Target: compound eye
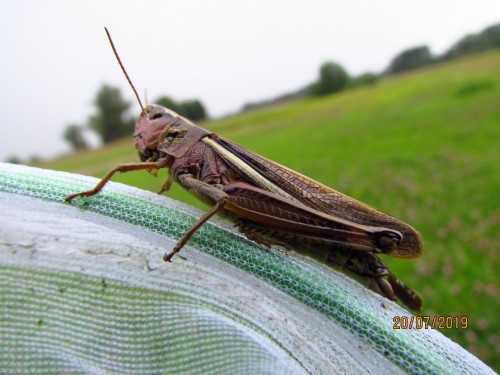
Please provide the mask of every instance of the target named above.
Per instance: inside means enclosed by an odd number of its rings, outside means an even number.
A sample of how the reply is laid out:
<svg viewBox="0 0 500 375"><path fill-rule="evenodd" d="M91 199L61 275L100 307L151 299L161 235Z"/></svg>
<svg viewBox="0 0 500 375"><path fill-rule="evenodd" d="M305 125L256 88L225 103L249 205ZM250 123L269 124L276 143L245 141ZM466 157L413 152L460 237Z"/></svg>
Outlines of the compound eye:
<svg viewBox="0 0 500 375"><path fill-rule="evenodd" d="M160 118L166 113L164 108L163 108L159 106L149 106L146 110L147 113L150 120L155 120Z"/></svg>

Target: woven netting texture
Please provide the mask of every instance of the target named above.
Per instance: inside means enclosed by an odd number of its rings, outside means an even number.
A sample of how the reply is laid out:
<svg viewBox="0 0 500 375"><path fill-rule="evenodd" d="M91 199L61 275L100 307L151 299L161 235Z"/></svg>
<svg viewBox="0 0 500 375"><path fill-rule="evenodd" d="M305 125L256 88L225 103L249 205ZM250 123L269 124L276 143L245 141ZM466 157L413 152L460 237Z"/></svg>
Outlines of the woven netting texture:
<svg viewBox="0 0 500 375"><path fill-rule="evenodd" d="M267 250L238 234L231 225L216 219L202 226L172 263L163 263L162 258L203 212L164 197L116 183L109 183L99 195L64 203L66 195L93 187L98 180L84 176L0 163L0 332L2 373L188 373L195 374L382 373L477 374L494 372L472 355L433 329L394 330L393 316L412 316L399 306L373 293L347 277L307 258L280 250Z"/></svg>

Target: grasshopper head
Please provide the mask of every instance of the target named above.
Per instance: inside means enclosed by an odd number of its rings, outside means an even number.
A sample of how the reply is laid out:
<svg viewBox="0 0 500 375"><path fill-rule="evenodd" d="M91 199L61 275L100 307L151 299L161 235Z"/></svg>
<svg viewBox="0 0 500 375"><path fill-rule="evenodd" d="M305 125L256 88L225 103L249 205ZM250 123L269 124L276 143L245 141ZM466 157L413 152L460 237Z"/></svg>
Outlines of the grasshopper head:
<svg viewBox="0 0 500 375"><path fill-rule="evenodd" d="M187 153L204 137L210 134L208 131L196 125L191 121L171 110L159 105L153 104L147 106L140 115L134 132L135 144L137 151L142 162L153 162L161 160L166 166L170 166L173 160L183 156Z"/></svg>
<svg viewBox="0 0 500 375"><path fill-rule="evenodd" d="M158 147L158 143L168 131L171 126L175 124L176 120L179 116L178 114L162 106L154 104L150 104L144 108L137 121L134 132L135 146L141 161L157 161L159 157Z"/></svg>

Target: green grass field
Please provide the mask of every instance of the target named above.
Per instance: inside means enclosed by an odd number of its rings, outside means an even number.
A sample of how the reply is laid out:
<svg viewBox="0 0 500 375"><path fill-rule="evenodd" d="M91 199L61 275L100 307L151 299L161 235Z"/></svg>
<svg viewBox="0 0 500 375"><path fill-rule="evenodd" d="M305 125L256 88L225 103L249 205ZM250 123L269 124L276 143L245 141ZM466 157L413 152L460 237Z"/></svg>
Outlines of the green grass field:
<svg viewBox="0 0 500 375"><path fill-rule="evenodd" d="M333 188L374 206L409 223L422 233L425 243L425 254L416 261L384 258L394 273L422 295L424 302L423 315L468 316L469 328L465 330L442 330L445 334L500 371L499 221L500 161L500 53L499 50L381 80L376 85L355 89L320 99L311 99L261 109L201 125L256 152L305 174ZM137 160L132 138L93 151L85 151L45 163L42 167L102 177L113 166L119 163ZM119 176L113 180L155 191L161 186L165 173L157 180L143 171ZM168 196L193 203L193 199L176 185Z"/></svg>

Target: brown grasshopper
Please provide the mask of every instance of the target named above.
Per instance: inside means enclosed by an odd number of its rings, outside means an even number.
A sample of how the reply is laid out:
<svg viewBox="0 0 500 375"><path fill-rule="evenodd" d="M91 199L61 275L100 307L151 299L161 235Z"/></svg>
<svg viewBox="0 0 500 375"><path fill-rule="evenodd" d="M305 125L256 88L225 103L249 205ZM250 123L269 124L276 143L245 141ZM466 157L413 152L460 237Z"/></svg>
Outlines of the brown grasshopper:
<svg viewBox="0 0 500 375"><path fill-rule="evenodd" d="M178 253L194 233L209 219L217 213L229 218L247 238L265 246L278 245L290 249L309 253L329 266L342 269L345 273L356 276L370 289L392 300L398 299L410 309L419 312L421 308L421 300L419 296L395 277L377 255L384 254L400 258L415 258L423 252L423 246L419 234L410 226L365 204L327 187L301 174L274 162L196 125L191 121L160 105L151 104L144 107L119 58L108 31L106 30L112 47L120 65L136 96L142 109L134 131L135 146L142 162L117 165L91 190L70 195L64 199L68 202L79 196L90 196L98 194L115 173L145 170L155 175L158 169L165 168L169 169L169 177L158 193L166 192L174 180L190 192L212 207L183 236L171 252L164 255L164 260L169 261Z"/></svg>

